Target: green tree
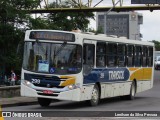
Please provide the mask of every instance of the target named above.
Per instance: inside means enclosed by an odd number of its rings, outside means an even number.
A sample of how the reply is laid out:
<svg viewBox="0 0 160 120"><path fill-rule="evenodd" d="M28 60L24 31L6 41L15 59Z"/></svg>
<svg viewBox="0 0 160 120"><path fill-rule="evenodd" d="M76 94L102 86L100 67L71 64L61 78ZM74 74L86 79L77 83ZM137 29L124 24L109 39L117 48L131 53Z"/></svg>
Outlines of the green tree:
<svg viewBox="0 0 160 120"><path fill-rule="evenodd" d="M35 18L25 11L21 11L25 9L28 10L32 9L37 8L39 7L42 0L0 0L0 52L1 50L0 59L0 74L2 70L5 71L5 69L9 70L12 68L16 70L21 70L22 59L22 55L23 51L21 50L20 54L21 55L17 54L17 48L22 48L20 43L23 43L24 35L24 31L27 29L50 29L65 30L70 31L74 29L79 29L84 31L88 29L89 19L94 19L94 14L90 12L78 12L80 13L73 12L69 12L53 13L47 14L46 18L45 18L41 16L37 18ZM50 4L49 6L50 8L54 8L58 6L60 6L64 8L71 8L69 7L75 8L79 6L76 2L70 2L70 0L67 0L62 3L58 5L55 3ZM87 7L84 5L80 6L83 7Z"/></svg>
<svg viewBox="0 0 160 120"><path fill-rule="evenodd" d="M24 11L22 11L20 10L26 9L30 9L37 8L40 4L40 0L0 0L0 40L0 52L1 50L0 59L0 63L1 69L0 67L0 72L5 70L6 69L8 70L12 68L16 70L20 70L21 68L21 57L16 54L17 52L17 48L20 42L23 41L24 37L24 33L26 21L29 19L30 15L26 15L28 14Z"/></svg>
<svg viewBox="0 0 160 120"><path fill-rule="evenodd" d="M160 51L160 42L155 40L152 40L152 41L155 45L155 49L156 51Z"/></svg>
<svg viewBox="0 0 160 120"><path fill-rule="evenodd" d="M92 32L96 34L94 35L100 34L104 34L103 29L101 26L100 27L99 26L97 30L96 30L92 28L89 28L89 32Z"/></svg>
<svg viewBox="0 0 160 120"><path fill-rule="evenodd" d="M102 26L98 27L98 30L96 32L96 34L104 34L104 31Z"/></svg>
<svg viewBox="0 0 160 120"><path fill-rule="evenodd" d="M79 13L72 11L74 12L64 12L52 13L48 14L48 16L49 22L48 20L51 29L62 30L69 31L77 29L79 29L83 31L87 31L88 29L88 25L90 22L89 18L90 19L94 19L94 14L91 12L77 12ZM61 2L61 6L56 4L55 2L49 5L48 7L51 8L56 8L57 6L65 8L76 8L80 5L79 4L71 2L68 0L67 0L62 3ZM80 6L83 7L87 7L84 5Z"/></svg>
<svg viewBox="0 0 160 120"><path fill-rule="evenodd" d="M50 29L49 21L46 19L40 17L36 18L30 17L29 19L29 23L27 25L28 28L31 29Z"/></svg>

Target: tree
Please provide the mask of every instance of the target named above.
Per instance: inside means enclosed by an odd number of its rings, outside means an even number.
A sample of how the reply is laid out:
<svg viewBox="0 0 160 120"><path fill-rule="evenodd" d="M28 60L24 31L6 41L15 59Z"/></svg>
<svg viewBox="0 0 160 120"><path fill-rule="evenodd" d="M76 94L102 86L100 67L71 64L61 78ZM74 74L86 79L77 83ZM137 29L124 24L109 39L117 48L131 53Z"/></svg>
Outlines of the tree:
<svg viewBox="0 0 160 120"><path fill-rule="evenodd" d="M48 16L49 22L48 20L51 29L61 30L70 31L72 30L79 29L83 31L87 31L88 29L88 24L90 23L89 19L94 19L94 14L91 12L79 12L77 13L73 11L74 12L68 12L52 13L48 14ZM80 5L79 4L71 2L68 0L67 0L62 3L61 2L61 7L66 8L76 8ZM60 7L60 5L57 5L55 2L54 2L47 7L52 8L56 8L58 6ZM82 5L82 7L87 7L84 5Z"/></svg>
<svg viewBox="0 0 160 120"><path fill-rule="evenodd" d="M41 16L37 18L35 18L25 11L23 10L28 10L32 9L37 8L39 7L42 0L0 0L0 52L1 50L0 59L0 72L1 72L3 68L3 71L12 69L12 68L16 70L21 70L22 60L22 49L21 51L21 55L17 54L17 48L20 48L21 44L19 43L23 43L24 35L24 31L27 29L50 29L65 30L70 31L74 29L80 29L84 31L88 29L89 19L94 19L94 14L90 12L82 12L78 13L72 12L67 12L55 13L47 14L46 18L45 18ZM54 2L48 6L54 8L58 6L59 6L68 8L73 7L75 8L79 6L76 2L70 2L70 0L68 0L58 5ZM81 6L85 8L85 5Z"/></svg>
<svg viewBox="0 0 160 120"><path fill-rule="evenodd" d="M24 37L24 32L25 28L23 27L26 23L30 16L24 11L22 11L20 10L26 9L30 9L37 8L40 4L40 0L0 0L0 40L0 52L1 50L0 59L0 67L1 65L0 72L6 70L4 69L8 69L8 70L12 68L18 70L22 69L21 68L21 58L16 53L17 48L20 42L23 41Z"/></svg>
<svg viewBox="0 0 160 120"><path fill-rule="evenodd" d="M156 51L160 51L160 42L155 40L152 40L152 41L155 45L155 49Z"/></svg>

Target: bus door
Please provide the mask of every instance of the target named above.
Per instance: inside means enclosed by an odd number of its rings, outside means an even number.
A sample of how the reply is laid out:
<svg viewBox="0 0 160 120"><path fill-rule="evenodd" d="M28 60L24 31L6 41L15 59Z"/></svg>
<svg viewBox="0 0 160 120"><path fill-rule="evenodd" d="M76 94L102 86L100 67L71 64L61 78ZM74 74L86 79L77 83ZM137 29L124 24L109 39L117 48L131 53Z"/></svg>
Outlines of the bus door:
<svg viewBox="0 0 160 120"><path fill-rule="evenodd" d="M95 55L95 45L89 42L91 41L88 40L84 40L83 49L83 74L84 76L90 73L90 72L94 66L94 65L95 59L94 61Z"/></svg>

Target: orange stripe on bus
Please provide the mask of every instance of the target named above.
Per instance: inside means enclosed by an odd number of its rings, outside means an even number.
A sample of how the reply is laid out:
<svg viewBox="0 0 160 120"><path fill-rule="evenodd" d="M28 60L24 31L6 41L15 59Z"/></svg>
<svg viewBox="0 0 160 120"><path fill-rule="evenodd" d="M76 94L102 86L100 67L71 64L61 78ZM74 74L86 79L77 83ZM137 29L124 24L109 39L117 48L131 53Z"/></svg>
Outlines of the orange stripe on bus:
<svg viewBox="0 0 160 120"><path fill-rule="evenodd" d="M130 75L130 80L135 80L133 79L140 80L151 80L152 74L152 68L142 68L140 69L139 69L134 72Z"/></svg>
<svg viewBox="0 0 160 120"><path fill-rule="evenodd" d="M129 71L134 71L140 68L129 68Z"/></svg>

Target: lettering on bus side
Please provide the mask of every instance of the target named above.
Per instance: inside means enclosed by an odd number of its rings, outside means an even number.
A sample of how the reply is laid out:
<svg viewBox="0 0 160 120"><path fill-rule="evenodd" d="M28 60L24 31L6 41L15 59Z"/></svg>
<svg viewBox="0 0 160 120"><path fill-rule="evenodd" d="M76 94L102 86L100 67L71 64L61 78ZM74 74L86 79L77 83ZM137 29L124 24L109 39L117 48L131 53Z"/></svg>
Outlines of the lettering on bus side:
<svg viewBox="0 0 160 120"><path fill-rule="evenodd" d="M124 79L124 71L109 71L109 80L117 80Z"/></svg>
<svg viewBox="0 0 160 120"><path fill-rule="evenodd" d="M100 69L93 71L99 75L99 80L97 80L102 82L117 81L125 81L129 79L130 73L128 69L126 68L108 68L104 69L101 69L100 71Z"/></svg>
<svg viewBox="0 0 160 120"><path fill-rule="evenodd" d="M126 68L104 68L106 69L102 68L104 69L92 69L91 73L85 76L84 77L84 82L85 84L90 83L94 83L98 81L101 82L109 82L114 81L112 82L117 81L125 81L129 80L130 74L129 70Z"/></svg>

